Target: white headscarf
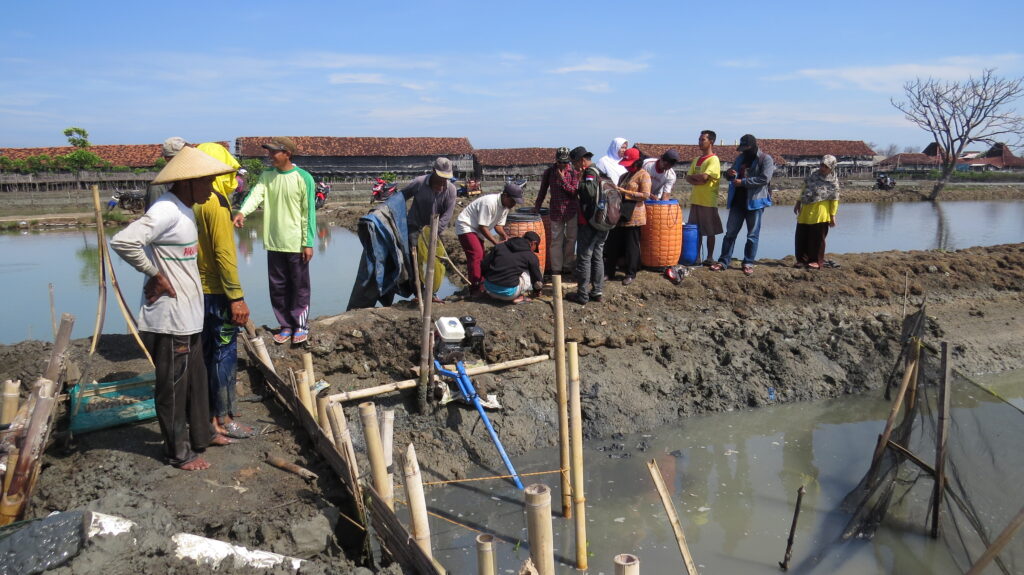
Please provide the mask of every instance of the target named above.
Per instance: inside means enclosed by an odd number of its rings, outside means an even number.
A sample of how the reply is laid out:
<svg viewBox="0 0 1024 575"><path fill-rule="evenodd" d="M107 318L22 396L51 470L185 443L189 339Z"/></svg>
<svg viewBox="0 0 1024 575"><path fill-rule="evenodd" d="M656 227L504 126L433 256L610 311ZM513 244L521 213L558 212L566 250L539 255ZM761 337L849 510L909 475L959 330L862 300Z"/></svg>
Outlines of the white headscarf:
<svg viewBox="0 0 1024 575"><path fill-rule="evenodd" d="M601 157L596 164L597 168L614 182L618 182L621 176L626 173L626 169L618 163L622 160L619 151L623 144L628 145L628 141L624 138L614 138L610 144L605 156Z"/></svg>

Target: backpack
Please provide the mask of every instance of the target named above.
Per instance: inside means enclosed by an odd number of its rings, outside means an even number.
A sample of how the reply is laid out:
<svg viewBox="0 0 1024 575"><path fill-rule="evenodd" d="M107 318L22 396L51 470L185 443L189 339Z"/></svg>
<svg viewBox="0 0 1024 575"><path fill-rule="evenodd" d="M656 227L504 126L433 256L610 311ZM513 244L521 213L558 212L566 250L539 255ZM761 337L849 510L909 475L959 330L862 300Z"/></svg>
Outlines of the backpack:
<svg viewBox="0 0 1024 575"><path fill-rule="evenodd" d="M608 231L615 227L619 221L621 214L622 198L618 190L611 180L600 175L596 175L597 183L597 198L585 193L578 195L584 217L591 226L600 231Z"/></svg>

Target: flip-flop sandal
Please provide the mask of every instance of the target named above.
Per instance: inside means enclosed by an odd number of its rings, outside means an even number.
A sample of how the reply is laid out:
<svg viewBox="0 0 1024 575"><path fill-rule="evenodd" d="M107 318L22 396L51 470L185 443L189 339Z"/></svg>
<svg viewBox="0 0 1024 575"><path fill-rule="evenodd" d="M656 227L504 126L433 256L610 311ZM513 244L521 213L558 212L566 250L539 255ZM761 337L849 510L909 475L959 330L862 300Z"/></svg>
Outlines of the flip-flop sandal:
<svg viewBox="0 0 1024 575"><path fill-rule="evenodd" d="M235 421L230 422L222 425L225 431L224 433L228 438L237 439L245 439L253 437L256 433L254 429L250 427L242 425Z"/></svg>
<svg viewBox="0 0 1024 575"><path fill-rule="evenodd" d="M291 328L281 328L278 333L273 335L273 339L276 344L283 344L289 341L293 334Z"/></svg>
<svg viewBox="0 0 1024 575"><path fill-rule="evenodd" d="M725 266L719 262L715 262L708 268L712 271L723 271L725 270Z"/></svg>
<svg viewBox="0 0 1024 575"><path fill-rule="evenodd" d="M309 331L306 329L300 328L295 331L292 340L292 344L300 344L305 343L308 339L309 335Z"/></svg>

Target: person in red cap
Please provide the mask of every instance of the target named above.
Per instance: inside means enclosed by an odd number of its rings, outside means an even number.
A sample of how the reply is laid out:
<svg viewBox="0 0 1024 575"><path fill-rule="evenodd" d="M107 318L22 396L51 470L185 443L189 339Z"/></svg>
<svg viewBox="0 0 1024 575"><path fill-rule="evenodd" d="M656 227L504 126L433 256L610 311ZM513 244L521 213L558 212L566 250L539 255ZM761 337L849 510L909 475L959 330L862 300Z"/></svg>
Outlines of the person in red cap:
<svg viewBox="0 0 1024 575"><path fill-rule="evenodd" d="M638 149L631 148L626 150L620 163L626 170L617 187L623 198L620 223L609 235L608 248L605 252L606 258L606 270L609 279L614 280L619 256L625 255L625 277L622 282L626 287L635 281L636 274L640 267L640 229L647 222L644 203L651 195L651 175L642 166L641 156Z"/></svg>

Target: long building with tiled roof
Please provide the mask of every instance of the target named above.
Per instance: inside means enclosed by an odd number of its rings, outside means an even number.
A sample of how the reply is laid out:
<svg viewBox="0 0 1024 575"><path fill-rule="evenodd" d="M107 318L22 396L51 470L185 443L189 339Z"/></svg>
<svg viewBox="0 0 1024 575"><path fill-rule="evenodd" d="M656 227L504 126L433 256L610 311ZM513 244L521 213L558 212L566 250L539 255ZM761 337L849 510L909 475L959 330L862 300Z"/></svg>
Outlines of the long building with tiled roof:
<svg viewBox="0 0 1024 575"><path fill-rule="evenodd" d="M557 148L549 148L533 147L531 148L514 148L480 149L475 150L475 172L477 177L485 178L517 174L525 176L540 176L547 167L554 163Z"/></svg>
<svg viewBox="0 0 1024 575"><path fill-rule="evenodd" d="M760 149L772 157L778 167L786 168L787 175L800 175L819 164L821 157L827 154L835 156L839 161L841 168L847 171L851 169L871 169L874 151L862 141L834 140L807 140L758 138L758 144ZM654 157L659 156L670 148L675 148L680 155L682 161L676 171L684 171L690 162L701 155L699 147L692 144L659 144L637 143L636 147L646 155ZM734 144L715 146L715 151L724 165L730 165L737 155Z"/></svg>
<svg viewBox="0 0 1024 575"><path fill-rule="evenodd" d="M162 154L162 144L144 144L140 145L92 145L87 150L115 166L124 166L136 168L153 167ZM78 149L71 146L64 146L60 147L22 148L0 148L0 155L14 159L23 159L33 156L45 155L54 157L68 154Z"/></svg>
<svg viewBox="0 0 1024 575"><path fill-rule="evenodd" d="M298 150L294 158L295 163L315 175L375 175L385 172L410 175L425 173L437 157L443 156L452 160L455 171L464 175L473 171L473 147L467 138L443 138L421 137L397 138L373 137L322 137L299 136L292 137ZM236 150L239 158L266 158L266 150L260 147L271 140L271 136L258 137L240 137L236 139Z"/></svg>

